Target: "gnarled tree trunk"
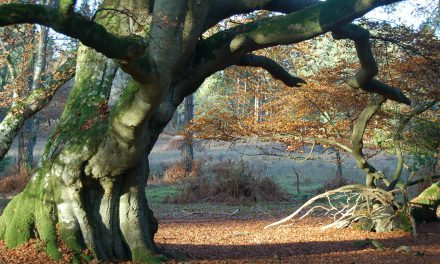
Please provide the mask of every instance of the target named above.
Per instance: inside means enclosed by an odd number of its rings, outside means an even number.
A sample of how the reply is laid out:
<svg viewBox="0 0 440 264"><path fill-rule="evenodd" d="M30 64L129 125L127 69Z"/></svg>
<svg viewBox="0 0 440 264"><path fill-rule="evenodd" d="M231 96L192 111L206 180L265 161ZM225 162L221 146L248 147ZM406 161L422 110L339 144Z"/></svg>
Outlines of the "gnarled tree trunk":
<svg viewBox="0 0 440 264"><path fill-rule="evenodd" d="M142 140L148 142L146 124L154 109L152 102L147 98L154 98L154 94L145 94L146 102L136 104L137 112L124 115L124 108L133 107L132 96L144 86L129 77L117 84L126 91L116 107L114 116L109 117L109 98L114 78L119 67L117 63L92 49L83 46L78 50L77 68L75 82L58 125L49 139L42 158L25 190L14 198L8 205L0 219L0 239L4 239L9 248L25 243L30 237L36 237L45 243L47 251L55 260L61 257L58 250L57 239L58 234L67 246L76 252L76 259L81 258L81 250L89 248L99 260L131 260L150 263L160 260L153 238L157 230L157 222L148 206L145 194L145 188L149 171L146 146L137 142ZM115 16L104 16L107 21L101 22L110 25ZM117 32L124 35L126 28L117 26ZM129 1L134 5L140 1ZM109 128L111 122L113 127Z"/></svg>
<svg viewBox="0 0 440 264"><path fill-rule="evenodd" d="M105 149L110 153L98 153L105 140L108 123L108 97L117 68L115 63L90 49L82 47L79 52L76 81L60 121L47 146L43 157L26 189L11 201L0 220L0 237L6 240L7 246L12 247L25 242L34 235L46 243L48 253L56 259L60 257L56 242L57 231L68 246L79 253L84 248L90 248L97 257L103 260L120 260L129 259L146 261L156 256L156 249L153 238L157 228L157 223L146 201L145 190L148 174L148 162L145 155L127 162L135 162L129 169L120 167L120 163L110 161L119 150L110 146ZM97 165L89 167L90 160L98 158L97 154L102 158L107 170L113 171L110 176L104 177L93 171L102 163L94 161ZM145 150L137 150L135 146L128 146L134 152L145 154Z"/></svg>

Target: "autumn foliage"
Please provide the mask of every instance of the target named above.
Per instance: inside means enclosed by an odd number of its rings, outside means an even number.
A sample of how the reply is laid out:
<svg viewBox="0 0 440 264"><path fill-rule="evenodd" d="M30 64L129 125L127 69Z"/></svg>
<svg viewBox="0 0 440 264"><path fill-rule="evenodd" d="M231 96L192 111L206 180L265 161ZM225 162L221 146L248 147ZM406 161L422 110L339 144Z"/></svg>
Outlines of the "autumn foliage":
<svg viewBox="0 0 440 264"><path fill-rule="evenodd" d="M235 141L256 138L262 141L276 141L286 143L286 151L296 151L306 144L314 142L328 146L351 145L350 138L353 125L361 112L366 106L371 95L362 90L349 88L345 82L346 77L354 74L358 66L352 42L344 40L335 43L328 34L313 40L290 47L276 47L257 52L285 64L287 69L305 79L308 83L298 88L288 87L280 82L273 82L269 74L260 69L246 68L231 68L224 71L218 78L223 78L225 85L231 87L235 92L223 95L208 110L202 109L190 128L199 139ZM439 53L431 51L440 49L440 42L433 32L425 29L415 30L401 26L395 27L385 23L364 22L372 32L373 48L381 69L378 78L402 90L412 101L413 108L440 99L439 77ZM364 135L364 144L370 148L386 149L393 145L392 139L400 120L411 111L411 107L388 101L370 123ZM439 122L437 107L433 107L420 114L419 118L429 123L434 124ZM407 128L404 132L405 140L409 141L418 132ZM438 144L430 147L438 148ZM322 51L323 46L327 47Z"/></svg>

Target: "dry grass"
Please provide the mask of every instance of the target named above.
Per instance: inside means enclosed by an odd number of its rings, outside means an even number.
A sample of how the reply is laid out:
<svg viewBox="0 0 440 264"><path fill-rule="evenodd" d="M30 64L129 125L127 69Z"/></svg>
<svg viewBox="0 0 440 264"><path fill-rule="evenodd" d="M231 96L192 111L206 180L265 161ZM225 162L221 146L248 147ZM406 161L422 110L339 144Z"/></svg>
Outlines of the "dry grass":
<svg viewBox="0 0 440 264"><path fill-rule="evenodd" d="M229 161L219 163L211 167L210 172L214 177L196 177L191 179L180 191L176 197L168 198L166 202L179 203L189 203L194 202L207 201L230 204L244 204L267 201L273 202L278 201L286 201L287 197L285 193L272 179L256 175L254 170L252 175L243 161L236 163Z"/></svg>
<svg viewBox="0 0 440 264"><path fill-rule="evenodd" d="M200 173L200 169L204 162L200 160L192 161L192 165L190 170L186 169L183 165L182 162L177 162L171 165L169 168L165 169L163 179L163 183L171 184L178 183L189 180L190 179L198 177Z"/></svg>
<svg viewBox="0 0 440 264"><path fill-rule="evenodd" d="M9 169L9 173L8 171L5 177L0 178L0 193L12 193L21 192L26 186L29 180L30 176L30 170L26 169L21 169L17 166L13 166L13 167Z"/></svg>
<svg viewBox="0 0 440 264"><path fill-rule="evenodd" d="M349 184L351 183L344 177L342 176L339 177L335 176L335 177L325 182L322 188L317 189L317 193L322 193L326 191L333 190Z"/></svg>

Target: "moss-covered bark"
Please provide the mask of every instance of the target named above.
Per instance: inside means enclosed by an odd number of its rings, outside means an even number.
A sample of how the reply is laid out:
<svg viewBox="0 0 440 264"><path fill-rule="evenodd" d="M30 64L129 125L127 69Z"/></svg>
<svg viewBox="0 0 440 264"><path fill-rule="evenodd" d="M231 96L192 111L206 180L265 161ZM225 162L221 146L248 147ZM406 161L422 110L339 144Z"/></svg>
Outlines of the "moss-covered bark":
<svg viewBox="0 0 440 264"><path fill-rule="evenodd" d="M81 47L78 56L79 68L77 72L76 81L60 121L47 146L43 157L26 189L10 202L0 220L0 239L4 239L8 247L13 247L24 243L32 237L37 237L45 243L47 252L55 259L60 259L60 254L57 248L57 236L60 236L66 245L79 255L82 249L89 248L98 259L105 260L124 260L131 259L142 262L160 261L160 257L157 253L153 238L157 228L157 222L149 209L145 196L145 186L148 175L147 159L135 159L139 154L131 156L129 169L121 168L117 162L112 165L105 163L107 170L113 172L103 176L102 171L95 175L93 168L86 170L89 163L97 154L104 156L111 156L115 153L139 153L145 151L134 146L129 146L129 151L120 146L103 148L108 131L109 117L107 105L113 79L118 65L88 48Z"/></svg>
<svg viewBox="0 0 440 264"><path fill-rule="evenodd" d="M416 221L420 222L425 221L431 221L438 220L437 215L437 209L440 205L440 182L438 182L433 184L422 192L422 193L411 201L412 210L412 214Z"/></svg>
<svg viewBox="0 0 440 264"><path fill-rule="evenodd" d="M25 243L33 236L45 242L47 253L57 260L61 257L58 250L57 238L61 238L64 243L77 254L76 259L80 258L82 250L88 248L100 261L129 260L152 263L160 261L153 238L157 228L157 222L148 206L145 196L145 186L148 174L145 146L138 143L144 139L145 124L158 102L153 83L139 83L133 80L127 80L122 98L111 113L108 106L109 97L114 77L119 67L117 63L89 48L81 46L78 53L75 83L57 127L49 140L42 158L30 182L24 191L10 202L0 219L0 239L4 239L9 248ZM122 35L128 33L128 28L110 26L115 18L119 23L122 17L112 16L103 16L108 27ZM106 4L115 8L122 3L126 5L127 1L108 0Z"/></svg>

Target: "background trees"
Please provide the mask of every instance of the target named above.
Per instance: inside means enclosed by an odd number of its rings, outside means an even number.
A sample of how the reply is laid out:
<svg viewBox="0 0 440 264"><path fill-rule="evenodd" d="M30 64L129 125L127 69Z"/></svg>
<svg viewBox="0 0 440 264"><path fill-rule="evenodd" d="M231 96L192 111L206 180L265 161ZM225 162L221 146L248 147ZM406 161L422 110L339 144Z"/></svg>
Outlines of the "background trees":
<svg viewBox="0 0 440 264"><path fill-rule="evenodd" d="M368 95L346 86L342 79L356 73L356 51L350 42L343 40L336 44L332 43L330 35L323 36L320 41L312 40L297 47L297 55L281 47L271 48L267 55L279 61L289 58L301 67L296 72L290 64L290 70L307 80L307 84L295 89L279 84L275 88L265 84L266 76L257 70L250 69L225 72L223 76L229 80L229 85L239 91L240 96L227 97L213 109L201 113L195 120L191 128L199 138L219 140L237 141L255 138L264 141L278 141L286 144L286 151L298 151L306 144L318 143L351 153L367 175L366 184L374 187L382 178L385 182L384 189L392 190L397 186L410 186L413 178L417 172L417 163L424 151L430 152L426 161L435 163L438 158L438 132L431 131L438 123L439 78L438 74L439 60L438 55L430 51L439 49L439 42L434 30L425 24L416 30L402 25L394 26L385 22L360 21L364 26L370 29L374 52L379 61L387 66L380 76L395 87L400 87L411 97L412 107L408 107L378 98L370 100ZM364 146L398 156L396 168L392 175L385 175L368 162L368 154L364 154ZM424 178L435 175L435 169L430 171L418 171ZM368 225L368 229L384 230L382 222L375 225ZM401 178L404 167L411 171L409 179ZM273 155L274 151L263 150L261 154ZM358 54L361 44L354 38ZM417 129L419 122L424 123L424 129ZM264 98L264 105L261 106L259 96ZM344 186L344 181L334 180L343 184L331 187ZM412 144L418 142L418 152ZM258 92L260 86L264 87L263 92ZM340 38L334 33L333 38ZM230 102L235 98L236 104ZM316 63L317 57L321 63Z"/></svg>

